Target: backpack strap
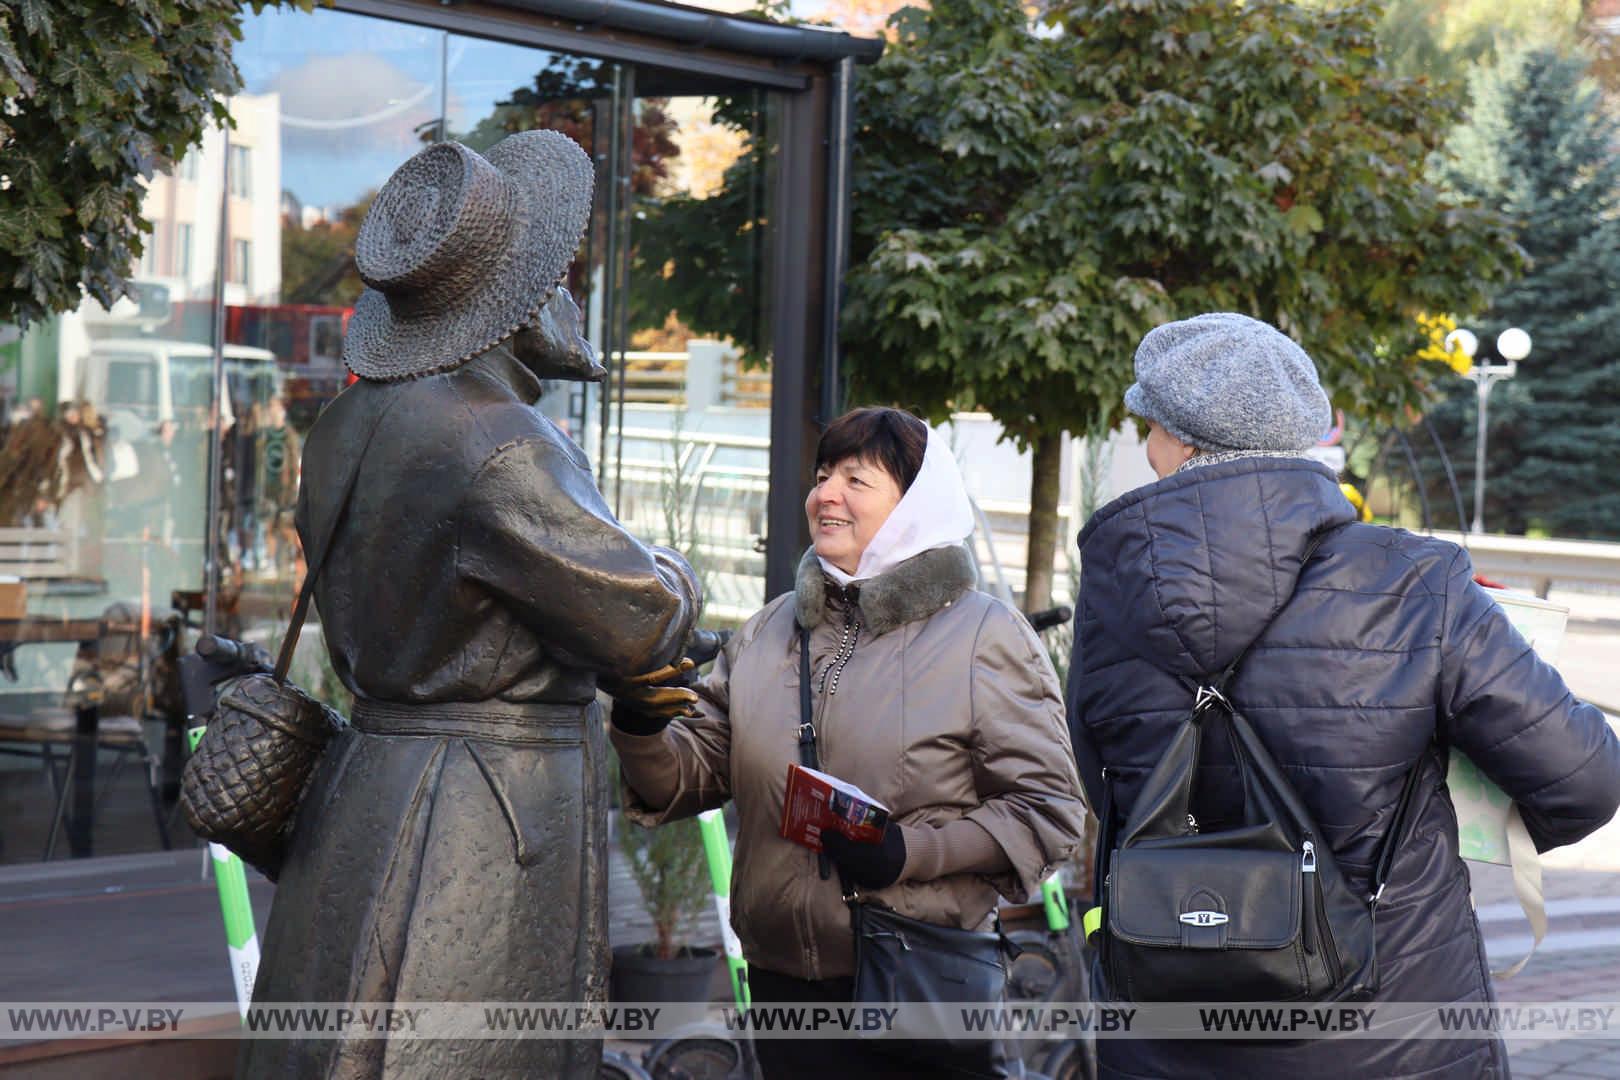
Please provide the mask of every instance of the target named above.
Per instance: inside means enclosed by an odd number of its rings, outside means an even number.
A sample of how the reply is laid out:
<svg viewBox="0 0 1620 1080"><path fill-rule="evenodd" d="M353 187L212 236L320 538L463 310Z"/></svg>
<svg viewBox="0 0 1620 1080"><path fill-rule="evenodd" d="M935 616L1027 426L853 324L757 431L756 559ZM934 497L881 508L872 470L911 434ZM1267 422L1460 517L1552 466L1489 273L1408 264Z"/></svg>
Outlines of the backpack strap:
<svg viewBox="0 0 1620 1080"><path fill-rule="evenodd" d="M1384 836L1374 868L1368 903L1375 910L1384 893L1397 850L1403 844L1412 824L1411 813L1424 763L1428 753L1427 747L1408 772L1388 831ZM1225 691L1242 663L1277 616L1273 615L1260 632L1219 675L1208 683L1196 687L1195 711L1212 703L1220 703L1230 710L1234 707L1225 695ZM1318 532L1311 540L1300 559L1301 577L1305 568L1327 534ZM1237 754L1240 767L1242 766L1241 754Z"/></svg>
<svg viewBox="0 0 1620 1080"><path fill-rule="evenodd" d="M1245 659L1276 618L1287 605L1287 599L1266 622L1255 636L1216 678L1198 690L1198 705L1211 700L1224 700L1224 691ZM1312 537L1300 560L1300 578L1327 533L1318 533ZM1289 593L1289 601L1297 591L1298 581L1296 577L1295 589Z"/></svg>

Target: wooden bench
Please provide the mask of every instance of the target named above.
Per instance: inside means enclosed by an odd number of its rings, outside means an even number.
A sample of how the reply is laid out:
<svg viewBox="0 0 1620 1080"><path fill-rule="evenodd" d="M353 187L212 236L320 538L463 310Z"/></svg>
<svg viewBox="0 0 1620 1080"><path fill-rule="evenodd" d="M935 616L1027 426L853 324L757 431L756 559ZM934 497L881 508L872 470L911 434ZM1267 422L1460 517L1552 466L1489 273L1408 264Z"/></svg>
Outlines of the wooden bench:
<svg viewBox="0 0 1620 1080"><path fill-rule="evenodd" d="M32 527L0 527L0 577L17 577L26 581L43 579L48 580L70 579L77 576L71 555L71 546L67 534L59 529Z"/></svg>
<svg viewBox="0 0 1620 1080"><path fill-rule="evenodd" d="M106 592L107 586L105 579L85 573L81 564L82 558L65 529L26 527L0 527L0 579L17 578L24 582L32 595L51 597L74 596L96 596Z"/></svg>

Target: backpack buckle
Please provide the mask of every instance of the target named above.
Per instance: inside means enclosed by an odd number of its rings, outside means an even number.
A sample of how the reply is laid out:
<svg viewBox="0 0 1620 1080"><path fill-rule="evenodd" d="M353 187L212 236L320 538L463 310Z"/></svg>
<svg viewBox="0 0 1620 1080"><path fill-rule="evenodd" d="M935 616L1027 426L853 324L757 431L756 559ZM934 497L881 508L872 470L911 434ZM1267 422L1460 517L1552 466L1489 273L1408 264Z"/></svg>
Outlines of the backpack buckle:
<svg viewBox="0 0 1620 1080"><path fill-rule="evenodd" d="M1219 689L1211 686L1204 685L1197 688L1194 708L1194 712L1202 712L1213 704L1218 704L1230 711L1231 703Z"/></svg>

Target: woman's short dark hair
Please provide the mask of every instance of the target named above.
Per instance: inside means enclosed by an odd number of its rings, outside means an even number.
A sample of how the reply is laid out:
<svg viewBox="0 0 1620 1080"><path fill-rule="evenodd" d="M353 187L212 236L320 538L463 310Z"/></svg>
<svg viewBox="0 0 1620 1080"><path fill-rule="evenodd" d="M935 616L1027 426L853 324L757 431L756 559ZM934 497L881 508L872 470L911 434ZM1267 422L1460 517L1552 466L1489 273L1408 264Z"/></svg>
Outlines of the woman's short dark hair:
<svg viewBox="0 0 1620 1080"><path fill-rule="evenodd" d="M864 459L880 466L899 484L902 492L908 490L921 467L927 443L927 428L923 421L901 410L885 407L866 407L850 411L831 423L823 433L818 445L815 466L817 471L850 458Z"/></svg>

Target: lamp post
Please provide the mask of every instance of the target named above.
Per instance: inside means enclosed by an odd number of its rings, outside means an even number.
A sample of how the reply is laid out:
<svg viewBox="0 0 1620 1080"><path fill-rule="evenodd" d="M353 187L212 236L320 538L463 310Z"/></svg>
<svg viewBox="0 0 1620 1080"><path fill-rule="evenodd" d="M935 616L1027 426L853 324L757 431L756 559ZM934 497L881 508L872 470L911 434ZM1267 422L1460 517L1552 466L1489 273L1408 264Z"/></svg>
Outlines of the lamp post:
<svg viewBox="0 0 1620 1080"><path fill-rule="evenodd" d="M1523 330L1515 327L1504 330L1496 340L1496 352L1505 363L1489 363L1482 358L1471 365L1464 375L1475 383L1477 396L1477 419L1474 510L1471 532L1478 535L1484 532L1483 518L1488 418L1488 397L1491 389L1497 382L1515 377L1518 361L1525 359L1531 350L1531 337ZM1467 329L1459 328L1446 335L1443 343L1447 352L1460 352L1473 362L1479 346L1477 335Z"/></svg>

